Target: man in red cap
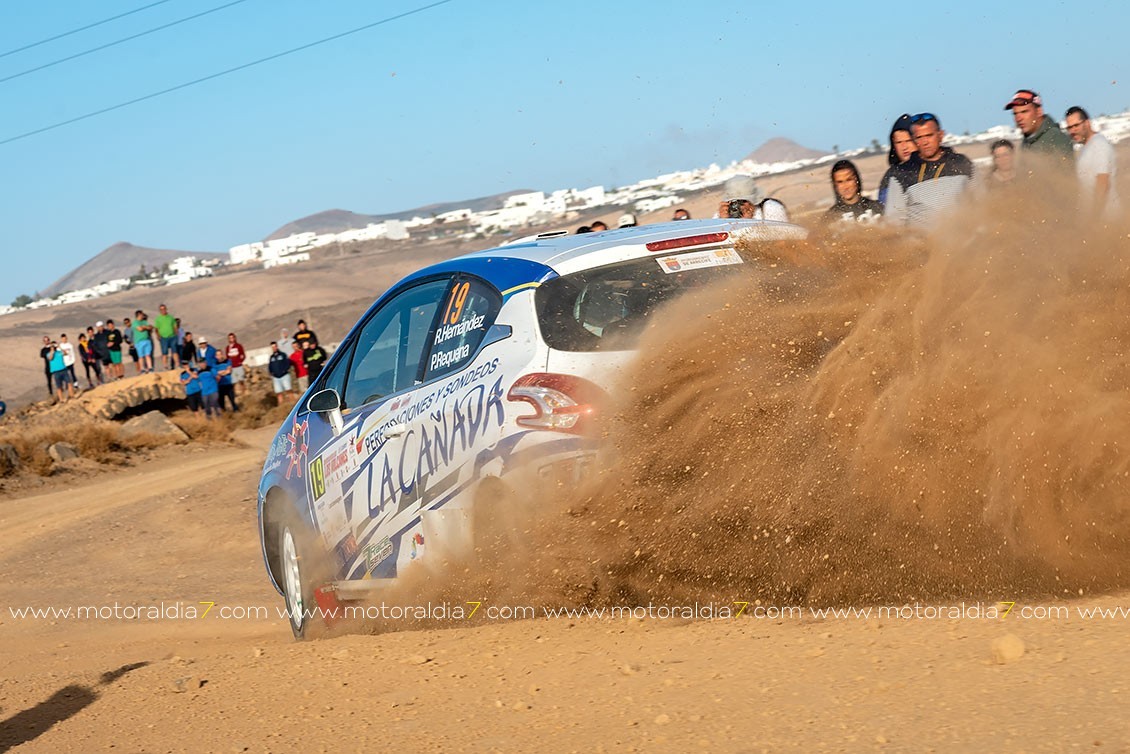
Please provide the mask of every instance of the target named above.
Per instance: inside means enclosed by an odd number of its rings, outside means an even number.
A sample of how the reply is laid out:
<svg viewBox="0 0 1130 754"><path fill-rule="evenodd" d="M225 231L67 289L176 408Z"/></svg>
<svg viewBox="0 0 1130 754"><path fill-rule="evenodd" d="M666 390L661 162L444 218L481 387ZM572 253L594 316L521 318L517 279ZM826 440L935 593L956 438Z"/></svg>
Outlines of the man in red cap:
<svg viewBox="0 0 1130 754"><path fill-rule="evenodd" d="M1057 159L1065 165L1071 165L1075 157L1071 138L1061 130L1057 122L1045 115L1042 100L1039 94L1031 90L1022 89L1017 91L1014 96L1005 106L1004 110L1012 110L1015 122L1023 135L1021 149L1030 154L1040 154Z"/></svg>

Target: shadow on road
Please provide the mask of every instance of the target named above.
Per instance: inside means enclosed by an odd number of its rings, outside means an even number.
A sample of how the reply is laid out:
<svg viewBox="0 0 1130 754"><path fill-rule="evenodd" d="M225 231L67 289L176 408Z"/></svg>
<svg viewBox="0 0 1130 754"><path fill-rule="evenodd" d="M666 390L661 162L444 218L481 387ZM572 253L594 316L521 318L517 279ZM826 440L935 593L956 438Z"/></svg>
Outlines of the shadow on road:
<svg viewBox="0 0 1130 754"><path fill-rule="evenodd" d="M56 691L52 696L33 707L18 713L0 723L0 754L40 736L54 725L73 716L92 703L99 697L95 688L75 684L71 684ZM130 671L149 665L148 661L128 664L102 674L98 686L109 686Z"/></svg>

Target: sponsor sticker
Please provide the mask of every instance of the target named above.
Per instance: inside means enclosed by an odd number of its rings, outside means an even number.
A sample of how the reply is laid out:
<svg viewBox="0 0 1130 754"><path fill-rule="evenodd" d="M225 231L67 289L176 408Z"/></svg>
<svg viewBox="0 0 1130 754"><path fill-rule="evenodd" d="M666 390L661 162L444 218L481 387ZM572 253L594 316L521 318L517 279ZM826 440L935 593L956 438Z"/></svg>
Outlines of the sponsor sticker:
<svg viewBox="0 0 1130 754"><path fill-rule="evenodd" d="M676 255L657 257L656 260L662 270L668 274L684 271L704 268L725 266L745 263L735 249L719 249L717 250L692 252Z"/></svg>
<svg viewBox="0 0 1130 754"><path fill-rule="evenodd" d="M393 554L393 546L390 539L386 536L376 543L370 545L365 548L366 569L371 572L379 565Z"/></svg>

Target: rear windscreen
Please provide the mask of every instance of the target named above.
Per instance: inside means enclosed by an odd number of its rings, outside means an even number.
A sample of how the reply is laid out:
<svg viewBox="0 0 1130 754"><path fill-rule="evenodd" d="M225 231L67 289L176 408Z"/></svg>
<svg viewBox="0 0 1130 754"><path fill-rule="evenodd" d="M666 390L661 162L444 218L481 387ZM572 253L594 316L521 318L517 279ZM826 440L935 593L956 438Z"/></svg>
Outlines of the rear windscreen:
<svg viewBox="0 0 1130 754"><path fill-rule="evenodd" d="M734 249L713 250L663 254L562 276L542 284L537 290L535 299L539 322L545 342L553 349L569 351L631 350L655 311L663 304L688 291L701 287L730 274L742 265L742 259Z"/></svg>

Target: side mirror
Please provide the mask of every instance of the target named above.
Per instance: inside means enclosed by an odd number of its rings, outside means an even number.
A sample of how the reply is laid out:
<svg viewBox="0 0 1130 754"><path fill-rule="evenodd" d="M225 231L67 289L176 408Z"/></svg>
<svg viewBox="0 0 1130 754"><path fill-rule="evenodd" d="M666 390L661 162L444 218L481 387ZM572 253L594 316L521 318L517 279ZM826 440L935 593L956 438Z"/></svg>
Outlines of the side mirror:
<svg viewBox="0 0 1130 754"><path fill-rule="evenodd" d="M335 437L341 434L344 428L344 422L341 410L341 402L340 397L334 389L324 389L312 395L307 404L307 408L312 412L325 414Z"/></svg>
<svg viewBox="0 0 1130 754"><path fill-rule="evenodd" d="M333 389L324 389L314 394L309 400L307 405L310 411L320 413L336 410L340 410L341 406L340 395Z"/></svg>

